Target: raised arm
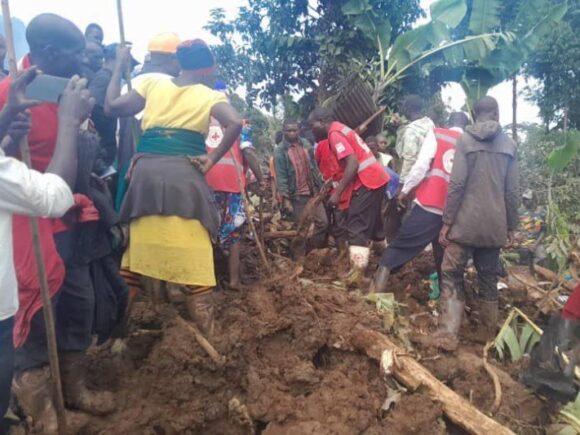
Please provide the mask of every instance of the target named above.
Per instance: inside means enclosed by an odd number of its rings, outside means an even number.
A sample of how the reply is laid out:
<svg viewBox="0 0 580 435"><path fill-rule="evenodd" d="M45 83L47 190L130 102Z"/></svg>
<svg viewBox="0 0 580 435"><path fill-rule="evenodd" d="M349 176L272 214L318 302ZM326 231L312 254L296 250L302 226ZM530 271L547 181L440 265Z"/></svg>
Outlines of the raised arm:
<svg viewBox="0 0 580 435"><path fill-rule="evenodd" d="M133 90L125 94L121 95L121 82L123 74L130 62L130 47L119 47L116 56L116 61L112 76L107 89L104 110L106 115L112 117L130 117L142 111L145 106L145 100L137 91Z"/></svg>
<svg viewBox="0 0 580 435"><path fill-rule="evenodd" d="M27 85L33 81L38 74L37 67L31 67L18 75L10 84L10 88L7 103L0 112L0 138L2 138L1 146L5 153L10 155L15 152L20 140L29 131L30 118L26 110L40 103L39 101L31 100L27 99L24 94Z"/></svg>
<svg viewBox="0 0 580 435"><path fill-rule="evenodd" d="M87 82L75 76L69 83L61 99L59 106L59 129L55 154L45 174L29 169L21 162L15 159L4 157L0 150L0 209L7 212L39 216L58 217L63 215L73 204L73 198L70 186L75 183L77 163L77 137L80 124L88 117L92 108L93 101L85 87Z"/></svg>
<svg viewBox="0 0 580 435"><path fill-rule="evenodd" d="M80 125L88 118L94 105L94 98L90 96L90 92L86 88L86 79L79 79L76 75L69 82L59 102L58 117L58 132L57 141L54 154L46 172L57 174L72 188L75 186L78 162L77 159L77 142Z"/></svg>

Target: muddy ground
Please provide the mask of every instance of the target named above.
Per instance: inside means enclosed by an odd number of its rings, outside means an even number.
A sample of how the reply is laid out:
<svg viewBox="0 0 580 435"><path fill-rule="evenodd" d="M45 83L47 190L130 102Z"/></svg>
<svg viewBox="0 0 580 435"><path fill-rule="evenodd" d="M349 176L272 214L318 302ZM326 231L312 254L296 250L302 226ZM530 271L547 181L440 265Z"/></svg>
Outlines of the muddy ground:
<svg viewBox="0 0 580 435"><path fill-rule="evenodd" d="M308 258L300 278L280 279L272 285L254 284L242 292L220 291L216 293L216 332L211 342L226 359L225 367L218 367L197 344L190 331L172 320L182 308L163 304L154 307L146 298L138 302L133 315L131 333L125 352L113 354L108 350L96 350L92 356L89 369L91 384L98 389L113 389L119 410L108 417L93 419L84 434L265 434L430 434L463 433L444 417L440 406L422 392L408 392L388 411L380 410L389 392L377 363L361 353L349 348L348 338L358 324L385 333L382 317L355 292L348 292L333 284L335 259L329 254ZM468 338L475 322L467 315L461 349L456 355L437 354L418 347L415 351L433 374L484 412L489 411L494 398L492 381L480 365L482 347ZM403 305L412 331L426 331L433 327L435 304L427 302L428 284L425 280L434 268L429 254L425 253L393 277L392 291ZM543 433L550 416L548 405L514 380L503 386L503 402L495 418L519 434ZM257 259L244 255L249 276L258 273ZM500 366L503 370L516 376L521 367ZM513 303L513 296L507 293L502 301L504 306ZM293 265L285 262L285 276L292 275Z"/></svg>

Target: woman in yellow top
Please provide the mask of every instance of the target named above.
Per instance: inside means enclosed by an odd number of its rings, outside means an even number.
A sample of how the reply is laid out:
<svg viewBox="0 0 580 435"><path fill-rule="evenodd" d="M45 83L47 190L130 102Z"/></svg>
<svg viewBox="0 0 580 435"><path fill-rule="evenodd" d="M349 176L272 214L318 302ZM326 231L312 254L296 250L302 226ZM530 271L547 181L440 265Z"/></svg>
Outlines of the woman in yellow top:
<svg viewBox="0 0 580 435"><path fill-rule="evenodd" d="M105 111L109 116L120 117L131 116L144 110L142 121L143 133L127 173L128 185L120 211L122 222L129 222L129 244L124 256L122 267L128 283L138 287L139 275L188 286L191 290L187 305L191 315L205 333L211 334L213 319L212 291L216 283L214 272L212 245L219 227L219 216L211 191L203 176L230 148L242 129L241 118L222 93L212 90L215 73L214 56L202 40L185 41L178 47L176 55L182 69L179 77L155 78L143 81L132 91L120 97L120 81L130 57L129 49L119 49L115 68L106 96ZM224 128L223 140L214 153L206 155L205 140L212 115Z"/></svg>

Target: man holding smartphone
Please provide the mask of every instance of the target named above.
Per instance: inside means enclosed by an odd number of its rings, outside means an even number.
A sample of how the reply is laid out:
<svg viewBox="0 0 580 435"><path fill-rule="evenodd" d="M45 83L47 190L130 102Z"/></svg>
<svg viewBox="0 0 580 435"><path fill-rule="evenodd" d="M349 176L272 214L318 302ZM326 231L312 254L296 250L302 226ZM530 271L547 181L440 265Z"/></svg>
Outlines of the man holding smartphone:
<svg viewBox="0 0 580 435"><path fill-rule="evenodd" d="M5 249L0 252L0 350L0 431L3 435L7 429L3 425L2 419L8 407L14 360L13 327L18 306L17 280L14 266L12 244L12 213L30 216L59 217L65 214L74 203L71 187L76 182L77 154L76 138L80 123L89 115L92 104L88 91L84 89L84 83L76 77L71 79L63 95L58 110L58 137L54 155L44 174L27 168L23 163L13 158L5 156L4 151L0 148L0 238ZM0 138L17 142L30 131L30 117L26 110L39 103L24 98L24 88L37 76L37 69L32 67L10 83L8 100L0 114Z"/></svg>
<svg viewBox="0 0 580 435"><path fill-rule="evenodd" d="M59 251L69 249L71 238L55 241L53 222L40 218L41 241L49 285L49 293L53 297L57 323L57 340L63 375L63 390L67 406L93 413L107 412L114 404L110 394L94 393L85 388L82 361L92 338L95 303L95 296L88 266L69 274L69 268L65 268ZM14 392L26 414L36 421L44 421L46 426L53 427L56 420L52 399L48 389L48 360L45 329L41 308L40 292L28 217L15 215L13 219L14 247L14 262L17 273L20 308L15 323L15 371ZM85 42L82 32L72 22L54 14L41 14L31 20L25 32L30 51L26 58L28 63L36 66L46 75L67 78L79 73ZM42 93L48 89L43 86L38 94L28 94L30 98L45 101L29 109L31 126L28 135L33 169L44 173L51 164L61 132L59 117L59 107L51 96ZM0 107L6 105L11 78L0 83ZM72 165L78 165L75 157Z"/></svg>

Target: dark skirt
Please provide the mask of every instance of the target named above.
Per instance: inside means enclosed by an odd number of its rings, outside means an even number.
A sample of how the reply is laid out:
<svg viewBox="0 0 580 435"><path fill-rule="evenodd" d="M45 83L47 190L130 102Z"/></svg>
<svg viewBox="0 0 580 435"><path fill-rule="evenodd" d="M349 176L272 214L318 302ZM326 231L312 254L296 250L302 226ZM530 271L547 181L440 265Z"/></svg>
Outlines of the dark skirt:
<svg viewBox="0 0 580 435"><path fill-rule="evenodd" d="M128 188L121 207L120 214L121 222L128 222L139 217L155 215L170 216L178 216L182 218L199 220L209 233L212 240L216 240L220 223L220 215L213 197L213 192L207 183L203 174L192 165L187 157L181 156L168 156L148 154L139 154L134 157L134 162L130 177Z"/></svg>

